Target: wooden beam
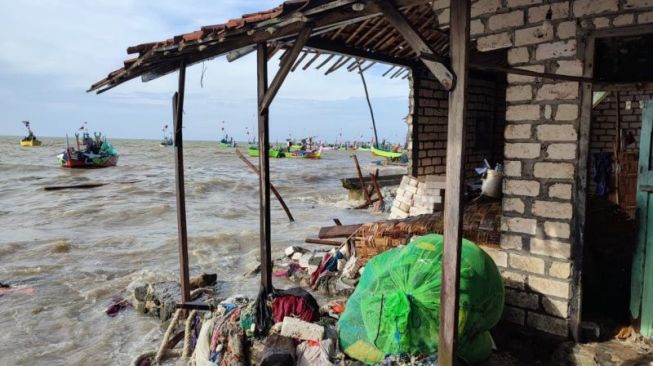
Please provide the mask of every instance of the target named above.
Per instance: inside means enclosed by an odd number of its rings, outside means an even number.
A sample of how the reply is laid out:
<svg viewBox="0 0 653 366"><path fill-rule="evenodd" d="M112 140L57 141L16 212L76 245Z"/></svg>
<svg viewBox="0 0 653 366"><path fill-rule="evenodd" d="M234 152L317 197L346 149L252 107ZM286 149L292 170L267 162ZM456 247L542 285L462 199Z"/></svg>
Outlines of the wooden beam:
<svg viewBox="0 0 653 366"><path fill-rule="evenodd" d="M337 62L333 64L331 68L328 69L325 73L325 75L327 75L337 70L347 63L352 57L350 56L341 56L341 59L343 60L338 60Z"/></svg>
<svg viewBox="0 0 653 366"><path fill-rule="evenodd" d="M410 66L414 64L414 61L396 58L384 54L380 54L356 47L348 46L338 42L310 39L305 46L310 48L340 55L344 55L376 61L391 64L406 66Z"/></svg>
<svg viewBox="0 0 653 366"><path fill-rule="evenodd" d="M456 357L458 333L458 311L460 272L460 261L463 221L463 197L465 154L465 132L467 100L468 66L470 47L469 37L470 21L470 0L451 1L450 16L450 34L451 66L457 78L457 82L449 97L447 142L446 163L446 179L444 217L443 244L440 321L438 355L438 366L453 366L456 362Z"/></svg>
<svg viewBox="0 0 653 366"><path fill-rule="evenodd" d="M307 70L321 55L321 53L319 52L315 52L314 56L302 67L303 70Z"/></svg>
<svg viewBox="0 0 653 366"><path fill-rule="evenodd" d="M173 107L174 117L173 121L174 133L175 165L175 180L178 230L178 246L180 267L181 299L181 303L186 303L191 301L189 278L188 247L185 196L184 174L183 151L183 113L185 89L186 61L182 61L179 67L178 90L173 97Z"/></svg>
<svg viewBox="0 0 653 366"><path fill-rule="evenodd" d="M291 72L294 72L296 69L303 61L308 54L308 52L306 51L302 53L302 54L297 60L294 64L291 69Z"/></svg>
<svg viewBox="0 0 653 366"><path fill-rule="evenodd" d="M268 93L267 70L267 44L265 42L257 44L257 78L258 100L258 128L259 150L259 183L260 205L260 250L261 272L261 286L267 295L272 292L271 230L270 201L269 150L269 115L268 108L264 108L264 104L265 97ZM286 64L290 65L293 63L287 62Z"/></svg>
<svg viewBox="0 0 653 366"><path fill-rule="evenodd" d="M330 54L326 59L315 67L316 70L318 70L325 65L334 57L335 57L335 54Z"/></svg>
<svg viewBox="0 0 653 366"><path fill-rule="evenodd" d="M412 27L403 14L397 8L394 4L389 1L379 1L378 5L384 15L386 20L395 28L415 51L419 55L425 53L432 54L436 54L422 38ZM445 90L451 90L455 84L454 75L440 62L420 58L425 65L439 81Z"/></svg>
<svg viewBox="0 0 653 366"><path fill-rule="evenodd" d="M259 114L261 114L268 109L270 105L291 69L299 54L302 50L311 33L313 27L312 24L306 24L302 30L299 33L293 45L284 57L277 73L267 89L259 105Z"/></svg>

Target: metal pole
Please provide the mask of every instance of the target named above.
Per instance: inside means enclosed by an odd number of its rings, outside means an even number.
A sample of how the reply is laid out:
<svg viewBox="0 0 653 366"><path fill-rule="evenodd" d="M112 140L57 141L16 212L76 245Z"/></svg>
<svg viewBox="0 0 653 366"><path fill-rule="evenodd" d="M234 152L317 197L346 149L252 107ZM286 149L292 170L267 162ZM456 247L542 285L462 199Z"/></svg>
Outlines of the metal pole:
<svg viewBox="0 0 653 366"><path fill-rule="evenodd" d="M267 44L265 42L257 44L257 75L258 97L258 126L259 148L259 169L260 173L259 180L260 204L260 249L261 271L261 284L265 292L268 294L272 292L272 284L271 277L272 265L271 254L270 199L269 152L269 108L262 108L265 96L268 88L267 67L268 51Z"/></svg>
<svg viewBox="0 0 653 366"><path fill-rule="evenodd" d="M178 231L179 260L180 264L180 276L182 299L182 305L191 301L190 292L188 254L187 229L185 199L184 176L183 151L183 138L182 134L183 122L183 114L185 83L186 62L183 60L180 65L179 71L178 90L173 97L174 127L175 170L175 177Z"/></svg>

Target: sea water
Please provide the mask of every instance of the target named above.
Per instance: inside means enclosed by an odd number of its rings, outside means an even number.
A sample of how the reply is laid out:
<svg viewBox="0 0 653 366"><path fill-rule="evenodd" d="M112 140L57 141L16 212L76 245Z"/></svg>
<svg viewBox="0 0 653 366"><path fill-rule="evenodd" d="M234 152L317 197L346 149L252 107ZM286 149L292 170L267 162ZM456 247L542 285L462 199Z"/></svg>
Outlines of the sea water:
<svg viewBox="0 0 653 366"><path fill-rule="evenodd" d="M164 329L158 320L128 309L115 318L107 317L105 310L115 295L128 295L127 289L151 281L178 280L179 272L175 191L174 148L160 147L158 141L138 140L110 140L121 154L117 167L91 170L72 170L59 167L56 157L65 148L65 140L44 138L42 147L19 147L19 137L0 137L0 281L22 290L0 295L0 365L128 365L137 354L157 349ZM243 275L258 265L259 243L259 198L257 177L235 154L233 149L220 148L217 142L184 142L184 152L190 274L215 273L224 284L224 296L239 293L254 296L258 291L259 277ZM273 258L282 255L284 247L303 244L304 237L317 236L320 226L333 225L332 218L339 218L345 225L385 219L386 215L351 209L356 203L347 200L347 191L341 187L340 178L356 176L351 151L325 151L321 160L271 159L271 179L294 215L296 222L290 223L273 195L271 201ZM89 182L110 183L99 188L46 191L43 187L77 184ZM375 169L369 152L358 152L363 171ZM291 285L274 278L275 286L286 287ZM406 168L381 173L401 174Z"/></svg>

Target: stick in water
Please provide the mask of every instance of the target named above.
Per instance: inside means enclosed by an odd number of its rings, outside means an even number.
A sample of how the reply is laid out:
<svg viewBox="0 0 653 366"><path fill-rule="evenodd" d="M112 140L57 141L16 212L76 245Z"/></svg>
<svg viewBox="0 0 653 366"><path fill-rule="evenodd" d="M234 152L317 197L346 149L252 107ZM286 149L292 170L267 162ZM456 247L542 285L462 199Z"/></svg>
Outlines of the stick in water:
<svg viewBox="0 0 653 366"><path fill-rule="evenodd" d="M283 208L291 222L295 221L289 209L276 189L271 183L270 188ZM239 158L252 170L260 177L260 171L236 148L236 153Z"/></svg>

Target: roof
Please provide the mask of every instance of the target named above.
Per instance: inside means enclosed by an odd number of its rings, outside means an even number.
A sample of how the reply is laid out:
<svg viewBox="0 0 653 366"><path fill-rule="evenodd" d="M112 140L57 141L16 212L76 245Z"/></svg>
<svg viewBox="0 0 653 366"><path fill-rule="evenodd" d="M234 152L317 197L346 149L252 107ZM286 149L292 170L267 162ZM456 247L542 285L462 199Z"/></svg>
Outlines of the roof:
<svg viewBox="0 0 653 366"><path fill-rule="evenodd" d="M398 32L384 19L375 1L365 2L357 0L289 0L270 10L247 14L220 24L204 26L192 32L179 35L162 41L146 43L127 48L127 54L139 54L124 61L124 65L90 87L89 91L103 92L134 78L141 76L144 82L177 70L183 60L189 65L230 53L228 57L231 61L253 50L256 43L267 42L271 47L271 55L292 45L294 38L307 22L311 22L313 27L310 38L293 70L305 59L304 70L321 55L328 54L332 55L324 63L333 61L332 66L325 69L328 73L345 65L353 57L353 62L346 68L350 71L355 68L353 63L361 59L369 59L401 66L398 70L411 65L417 60L417 55ZM439 28L429 0L395 0L394 2L408 21L437 54L444 55L448 53L448 34ZM317 62L315 68L324 66L323 62ZM332 54L350 55L336 58ZM391 77L402 76L397 71Z"/></svg>

